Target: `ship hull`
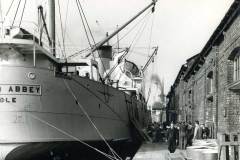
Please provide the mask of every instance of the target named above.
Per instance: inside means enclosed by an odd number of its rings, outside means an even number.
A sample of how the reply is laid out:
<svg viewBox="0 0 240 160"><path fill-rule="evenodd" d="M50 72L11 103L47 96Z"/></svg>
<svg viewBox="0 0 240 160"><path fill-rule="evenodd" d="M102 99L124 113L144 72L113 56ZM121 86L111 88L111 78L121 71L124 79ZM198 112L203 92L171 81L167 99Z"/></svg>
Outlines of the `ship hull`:
<svg viewBox="0 0 240 160"><path fill-rule="evenodd" d="M124 142L134 139L130 127L131 122L129 117L136 117L140 124L144 126L144 112L144 104L140 103L134 98L117 89L89 79L77 76L55 75L53 71L47 69L26 67L0 66L0 72L1 76L0 83L1 88L0 97L0 140L1 148L12 143L12 149L2 150L2 154L10 159L14 155L18 155L16 151L21 151L18 156L27 152L19 148L25 148L22 146L31 146L26 150L33 149L35 145L40 146L44 146L48 150L38 149L49 153L51 146L61 146L67 150L68 147L63 146L76 146L76 148L82 148L78 145L82 142L91 143L102 149L100 144L105 140L109 142Z"/></svg>
<svg viewBox="0 0 240 160"><path fill-rule="evenodd" d="M88 160L92 159L105 160L107 159L107 157L100 153L95 151L94 149L97 149L111 156L112 156L111 152L103 141L93 141L85 142L95 148L91 149L80 143L75 141L69 142L71 141L66 141L68 142L47 142L33 143L29 143L22 145L20 145L14 149L6 155L5 160L17 160L21 159L28 160L50 160L55 159L74 160L79 159ZM108 143L118 154L120 156L124 159L127 157L132 157L138 148L138 147L140 143L138 141L138 143L128 140L123 140L119 141L108 141Z"/></svg>

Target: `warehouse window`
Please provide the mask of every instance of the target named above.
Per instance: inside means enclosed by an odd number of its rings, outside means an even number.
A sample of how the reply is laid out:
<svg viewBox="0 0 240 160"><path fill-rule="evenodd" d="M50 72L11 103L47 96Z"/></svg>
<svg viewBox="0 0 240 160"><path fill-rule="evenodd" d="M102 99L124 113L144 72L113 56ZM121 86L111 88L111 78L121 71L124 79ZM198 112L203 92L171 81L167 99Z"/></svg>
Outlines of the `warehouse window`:
<svg viewBox="0 0 240 160"><path fill-rule="evenodd" d="M237 81L240 80L240 47L236 47L231 53L229 57L228 58L232 63L232 72L231 70L232 75L232 79L233 81Z"/></svg>
<svg viewBox="0 0 240 160"><path fill-rule="evenodd" d="M238 54L236 57L235 55L234 62L234 78L233 76L234 81L236 81L240 80L240 57Z"/></svg>
<svg viewBox="0 0 240 160"><path fill-rule="evenodd" d="M188 95L188 102L191 103L192 95L192 90L189 90Z"/></svg>
<svg viewBox="0 0 240 160"><path fill-rule="evenodd" d="M210 71L207 76L207 94L212 94L213 92L213 71Z"/></svg>

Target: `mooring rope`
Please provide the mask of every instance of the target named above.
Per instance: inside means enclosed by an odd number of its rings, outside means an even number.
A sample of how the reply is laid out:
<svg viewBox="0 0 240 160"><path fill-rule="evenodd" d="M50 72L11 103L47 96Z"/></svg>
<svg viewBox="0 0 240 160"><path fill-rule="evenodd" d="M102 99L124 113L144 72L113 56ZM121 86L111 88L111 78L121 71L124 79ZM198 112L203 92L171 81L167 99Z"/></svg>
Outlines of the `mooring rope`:
<svg viewBox="0 0 240 160"><path fill-rule="evenodd" d="M95 147L92 146L76 137L65 131L61 129L46 121L36 116L29 112L29 115L33 118L53 128L67 136L77 141L90 148L103 155L111 160L116 160L116 158L111 156L112 155L107 154L100 150Z"/></svg>
<svg viewBox="0 0 240 160"><path fill-rule="evenodd" d="M93 121L90 117L87 112L84 108L79 102L76 96L73 91L69 85L64 78L64 81L65 85L73 97L79 107L87 118L96 131L97 133L104 142L108 147L112 153L116 160L122 160L122 159L114 150L108 143L102 134Z"/></svg>

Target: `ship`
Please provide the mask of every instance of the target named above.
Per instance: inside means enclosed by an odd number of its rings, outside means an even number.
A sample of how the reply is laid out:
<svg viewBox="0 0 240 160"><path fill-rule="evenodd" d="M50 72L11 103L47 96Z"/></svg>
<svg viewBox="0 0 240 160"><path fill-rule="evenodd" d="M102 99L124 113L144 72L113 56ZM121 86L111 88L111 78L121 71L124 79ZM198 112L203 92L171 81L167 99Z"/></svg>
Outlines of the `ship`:
<svg viewBox="0 0 240 160"><path fill-rule="evenodd" d="M141 93L142 78L139 70L132 62L124 60L122 66L129 74L124 73L125 77L124 82L118 81L116 82L101 78L111 73L110 63L114 60L117 64L120 56L113 60L112 53L112 46L107 45L107 41L114 36L145 11L155 6L156 0L153 1L135 16L112 34L102 40L91 48L91 54L97 54L95 58L85 58L74 61L67 61L56 57L55 42L55 24L54 20L55 12L55 4L54 0L49 0L49 7L51 12L49 15L51 22L48 29L42 12L43 8L39 7L39 17L42 19L41 24L48 34L49 44L43 44L40 34L34 34L24 28L18 27L1 26L0 55L0 160L23 160L72 159L77 160L80 156L87 157L93 155L99 159L122 159L128 156L132 156L129 148L131 143L133 148L139 146L141 140L148 138L143 129L146 127L149 120L149 114L144 97ZM107 68L109 72L104 72Z"/></svg>

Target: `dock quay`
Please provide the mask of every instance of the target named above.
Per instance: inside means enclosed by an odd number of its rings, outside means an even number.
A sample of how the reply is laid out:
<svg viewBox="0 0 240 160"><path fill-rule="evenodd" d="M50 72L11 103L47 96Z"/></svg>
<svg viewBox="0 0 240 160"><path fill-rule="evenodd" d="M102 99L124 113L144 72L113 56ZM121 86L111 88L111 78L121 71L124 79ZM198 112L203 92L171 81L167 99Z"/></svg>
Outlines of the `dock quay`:
<svg viewBox="0 0 240 160"><path fill-rule="evenodd" d="M201 159L208 160L217 160L218 158L218 148L217 144L216 139L209 139L205 140L195 140L192 146L187 147L186 150L182 150L178 148L176 150L173 154L168 151L168 146L166 142L156 143L143 143L135 155L133 159L134 160L203 160Z"/></svg>
<svg viewBox="0 0 240 160"><path fill-rule="evenodd" d="M167 143L161 142L163 143L146 143L142 144L138 151L135 155L133 159L134 160L185 160L186 154L186 150L182 150L178 149L174 152L176 153L169 153Z"/></svg>

